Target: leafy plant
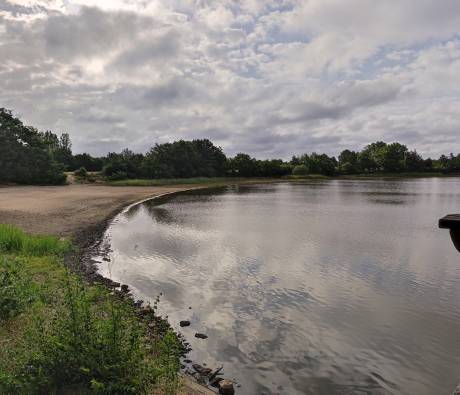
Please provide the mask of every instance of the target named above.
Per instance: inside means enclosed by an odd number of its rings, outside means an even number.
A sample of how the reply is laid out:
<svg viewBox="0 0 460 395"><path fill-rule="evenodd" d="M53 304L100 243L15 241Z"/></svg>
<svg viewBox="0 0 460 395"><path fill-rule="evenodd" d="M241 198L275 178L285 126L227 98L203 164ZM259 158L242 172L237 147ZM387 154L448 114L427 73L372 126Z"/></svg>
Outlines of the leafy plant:
<svg viewBox="0 0 460 395"><path fill-rule="evenodd" d="M31 301L31 293L32 289L29 276L24 276L21 269L23 263L18 259L12 260L2 256L0 259L0 323L8 319L16 316L21 312L22 312L26 304Z"/></svg>
<svg viewBox="0 0 460 395"><path fill-rule="evenodd" d="M85 167L81 167L73 172L76 177L85 178L88 176L88 173Z"/></svg>

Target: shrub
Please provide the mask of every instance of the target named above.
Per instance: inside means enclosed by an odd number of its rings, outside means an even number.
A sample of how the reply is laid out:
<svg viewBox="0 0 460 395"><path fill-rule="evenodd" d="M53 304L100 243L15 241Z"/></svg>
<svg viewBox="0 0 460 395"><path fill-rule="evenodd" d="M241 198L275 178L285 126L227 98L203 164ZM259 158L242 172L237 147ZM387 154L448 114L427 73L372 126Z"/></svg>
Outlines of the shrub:
<svg viewBox="0 0 460 395"><path fill-rule="evenodd" d="M295 175L306 175L309 173L308 170L307 166L303 165L296 165L292 171L292 174Z"/></svg>
<svg viewBox="0 0 460 395"><path fill-rule="evenodd" d="M120 171L118 171L107 177L110 181L124 180L128 178L128 176L126 172Z"/></svg>
<svg viewBox="0 0 460 395"><path fill-rule="evenodd" d="M29 276L24 275L22 268L23 264L20 260L11 260L4 257L0 259L0 324L4 321L17 315L22 312L25 307L32 299L32 289Z"/></svg>
<svg viewBox="0 0 460 395"><path fill-rule="evenodd" d="M88 174L88 173L85 167L80 167L80 168L74 171L74 175L77 177L83 178L87 178Z"/></svg>

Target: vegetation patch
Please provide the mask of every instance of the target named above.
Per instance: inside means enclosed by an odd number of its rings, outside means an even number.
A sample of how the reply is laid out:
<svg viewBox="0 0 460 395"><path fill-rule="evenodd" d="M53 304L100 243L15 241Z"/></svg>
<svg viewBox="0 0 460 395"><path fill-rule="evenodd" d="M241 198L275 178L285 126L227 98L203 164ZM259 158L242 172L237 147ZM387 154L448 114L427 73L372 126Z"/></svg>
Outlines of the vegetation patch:
<svg viewBox="0 0 460 395"><path fill-rule="evenodd" d="M150 393L156 389L164 393L174 393L179 385L178 373L181 345L174 333L167 328L154 325L147 315L156 314L150 309L142 316L133 307L131 300L118 291L112 291L101 285L90 285L77 275L69 273L63 264L63 254L71 247L69 243L50 237L28 235L14 227L0 225L0 393L42 394L61 393L67 391L71 393L136 394Z"/></svg>

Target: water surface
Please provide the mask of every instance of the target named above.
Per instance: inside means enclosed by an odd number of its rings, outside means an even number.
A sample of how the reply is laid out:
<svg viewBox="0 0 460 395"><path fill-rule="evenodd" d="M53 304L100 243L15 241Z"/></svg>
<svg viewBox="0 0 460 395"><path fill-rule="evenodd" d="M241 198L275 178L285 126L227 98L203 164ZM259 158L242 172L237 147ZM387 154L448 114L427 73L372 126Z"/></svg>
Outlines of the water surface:
<svg viewBox="0 0 460 395"><path fill-rule="evenodd" d="M192 344L191 358L215 368L223 363L226 376L235 378L242 386L237 394L321 394L376 393L383 387L395 394L448 395L460 381L460 255L454 250L447 231L436 228L438 218L448 213L460 212L460 178L412 180L324 181L227 187L218 190L187 193L167 200L142 203L119 215L108 229L107 238L111 245L110 262L101 262L100 270L115 280L130 285L139 298L152 301L161 292L161 310L176 328L180 319L191 319L192 326L181 330ZM194 339L196 330L208 334L208 340Z"/></svg>

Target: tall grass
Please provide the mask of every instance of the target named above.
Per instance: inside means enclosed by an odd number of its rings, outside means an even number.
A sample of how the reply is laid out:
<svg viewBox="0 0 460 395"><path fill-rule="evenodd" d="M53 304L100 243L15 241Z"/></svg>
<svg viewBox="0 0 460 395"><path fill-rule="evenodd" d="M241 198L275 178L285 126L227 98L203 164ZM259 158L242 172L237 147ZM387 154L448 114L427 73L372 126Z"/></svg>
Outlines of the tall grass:
<svg viewBox="0 0 460 395"><path fill-rule="evenodd" d="M14 226L0 224L0 253L6 253L30 255L30 256L61 255L69 248L69 243L58 239L52 236L36 235L29 235Z"/></svg>

